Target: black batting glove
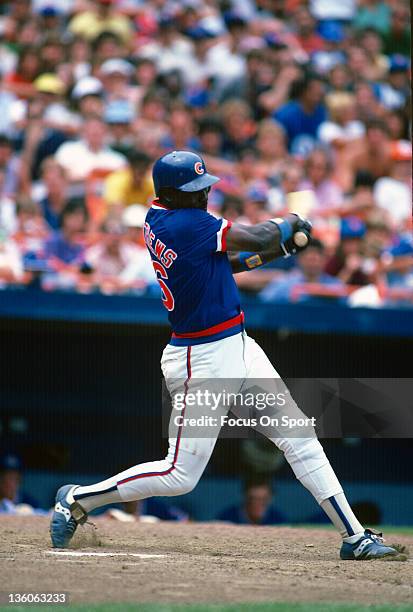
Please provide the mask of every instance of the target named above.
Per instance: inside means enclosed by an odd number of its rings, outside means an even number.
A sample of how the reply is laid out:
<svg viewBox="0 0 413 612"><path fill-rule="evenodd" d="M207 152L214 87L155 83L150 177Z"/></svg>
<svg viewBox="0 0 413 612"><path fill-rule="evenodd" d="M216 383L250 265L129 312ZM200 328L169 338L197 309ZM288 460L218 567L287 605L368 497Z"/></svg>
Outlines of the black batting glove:
<svg viewBox="0 0 413 612"><path fill-rule="evenodd" d="M299 214L291 213L286 218L292 229L292 235L288 240L284 242L284 247L288 255L294 255L306 249L310 243L311 239L312 223L307 219L302 218Z"/></svg>

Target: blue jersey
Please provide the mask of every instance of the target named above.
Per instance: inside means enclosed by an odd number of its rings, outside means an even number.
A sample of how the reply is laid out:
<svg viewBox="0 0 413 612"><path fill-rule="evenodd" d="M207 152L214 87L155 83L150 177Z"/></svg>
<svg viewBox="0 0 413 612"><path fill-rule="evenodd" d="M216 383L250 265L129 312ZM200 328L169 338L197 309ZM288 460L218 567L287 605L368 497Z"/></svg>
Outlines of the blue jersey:
<svg viewBox="0 0 413 612"><path fill-rule="evenodd" d="M168 317L173 330L171 344L178 346L185 346L214 341L240 332L243 327L243 319L238 291L226 252L226 235L231 223L222 219L218 219L201 209L167 209L155 201L147 214L144 229L145 240L162 292L162 300L168 312Z"/></svg>

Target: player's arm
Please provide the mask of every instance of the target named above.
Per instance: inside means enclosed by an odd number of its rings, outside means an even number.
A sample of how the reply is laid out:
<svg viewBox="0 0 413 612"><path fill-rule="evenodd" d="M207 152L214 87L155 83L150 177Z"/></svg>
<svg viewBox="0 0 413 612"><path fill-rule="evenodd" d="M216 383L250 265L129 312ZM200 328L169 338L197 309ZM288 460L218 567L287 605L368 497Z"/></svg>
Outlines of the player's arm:
<svg viewBox="0 0 413 612"><path fill-rule="evenodd" d="M281 251L276 252L272 249L265 252L229 252L227 253L233 273L237 273L252 270L262 266L274 260L275 259L284 255Z"/></svg>
<svg viewBox="0 0 413 612"><path fill-rule="evenodd" d="M300 251L308 245L312 227L310 222L292 213L282 219L278 218L261 223L254 226L246 226L239 224L233 224L228 229L226 239L226 249L234 273L253 269L263 265L281 256L287 257Z"/></svg>

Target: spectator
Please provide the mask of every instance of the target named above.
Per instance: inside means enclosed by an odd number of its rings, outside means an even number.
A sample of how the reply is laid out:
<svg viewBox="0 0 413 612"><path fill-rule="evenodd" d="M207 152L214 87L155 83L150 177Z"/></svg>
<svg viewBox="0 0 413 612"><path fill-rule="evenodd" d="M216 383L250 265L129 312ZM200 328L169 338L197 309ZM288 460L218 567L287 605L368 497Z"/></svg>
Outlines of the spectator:
<svg viewBox="0 0 413 612"><path fill-rule="evenodd" d="M393 163L391 157L391 143L389 137L388 129L385 123L379 120L371 120L366 126L366 133L362 145L360 149L356 149L354 155L349 159L354 173L355 169L368 172L375 178L390 175Z"/></svg>
<svg viewBox="0 0 413 612"><path fill-rule="evenodd" d="M104 116L105 121L109 129L109 136L108 141L113 150L126 156L133 150L135 143L135 138L132 131L131 125L134 118L134 113L132 105L126 100L116 100L107 105Z"/></svg>
<svg viewBox="0 0 413 612"><path fill-rule="evenodd" d="M60 228L61 216L66 204L68 195L68 185L65 170L58 164L54 158L50 157L45 159L42 164L41 176L45 194L39 200L40 208L44 219L50 228L55 231Z"/></svg>
<svg viewBox="0 0 413 612"><path fill-rule="evenodd" d="M236 524L263 525L273 525L287 523L285 516L272 505L273 495L273 491L269 480L257 479L246 482L244 486L243 499L241 503L227 508L221 512L217 518L221 521L230 522Z"/></svg>
<svg viewBox="0 0 413 612"><path fill-rule="evenodd" d="M94 283L105 292L119 292L123 290L123 284L121 279L121 275L124 270L130 263L137 249L134 245L124 241L124 231L122 227L111 227L110 222L103 228L103 232L99 243L89 248L85 254L85 261L93 272L94 278Z"/></svg>
<svg viewBox="0 0 413 612"><path fill-rule="evenodd" d="M221 114L224 130L223 155L231 159L236 159L239 155L241 151L252 144L252 140L255 132L255 126L252 120L250 108L246 102L233 99L224 103L221 108Z"/></svg>
<svg viewBox="0 0 413 612"><path fill-rule="evenodd" d="M298 269L290 272L281 280L276 279L263 289L260 295L261 299L265 302L278 303L286 303L291 301L296 287L310 283L332 288L335 289L342 287L342 282L338 279L324 272L326 261L326 257L324 245L318 239L313 239L309 247L298 256ZM317 302L317 299L305 294L299 296L297 301L303 302L307 301Z"/></svg>
<svg viewBox="0 0 413 612"><path fill-rule="evenodd" d="M142 100L139 117L135 123L134 129L137 134L147 130L153 133L157 133L161 136L164 136L168 130L168 126L166 121L167 115L167 100L164 94L158 91L149 90Z"/></svg>
<svg viewBox="0 0 413 612"><path fill-rule="evenodd" d="M63 18L63 13L56 4L52 5L47 3L41 7L38 11L39 26L41 31L51 33L52 35L57 37L63 33L63 27L64 23Z"/></svg>
<svg viewBox="0 0 413 612"><path fill-rule="evenodd" d="M365 0L359 3L359 6L354 19L354 25L357 29L374 28L383 34L388 31L390 24L390 13L391 13L389 4L380 0Z"/></svg>
<svg viewBox="0 0 413 612"><path fill-rule="evenodd" d="M7 233L4 229L0 228L0 289L3 288L9 284L15 284L22 283L24 279L23 268L23 263L20 251L15 241L11 238L7 236Z"/></svg>
<svg viewBox="0 0 413 612"><path fill-rule="evenodd" d="M356 172L356 174L354 178L352 190L347 195L342 206L338 211L338 213L344 216L351 215L356 215L362 219L366 219L369 214L374 211L375 205L373 190L375 179L370 172L362 170Z"/></svg>
<svg viewBox="0 0 413 612"><path fill-rule="evenodd" d="M385 77L388 66L388 61L386 57L382 52L382 40L377 30L373 28L367 28L361 32L358 38L361 46L365 51L370 62L370 76L373 81L378 81Z"/></svg>
<svg viewBox="0 0 413 612"><path fill-rule="evenodd" d="M22 129L23 149L21 157L25 192L29 193L28 183L39 178L41 162L47 157L54 154L62 143L66 142L77 126L76 119L66 107L61 97L64 93L64 85L60 78L53 75L44 74L35 79L34 86L36 92L32 99L27 102L21 102L19 110L19 124Z"/></svg>
<svg viewBox="0 0 413 612"><path fill-rule="evenodd" d="M79 199L72 199L67 204L61 214L60 229L54 232L50 238L46 240L44 247L44 257L51 262L52 268L54 264L63 268L62 263L80 268L84 260L84 253L85 249L82 240L82 234L85 232L87 219L87 212L83 201Z"/></svg>
<svg viewBox="0 0 413 612"><path fill-rule="evenodd" d="M331 177L333 166L329 155L322 149L315 149L309 156L306 161L305 168L305 179L300 183L299 190L309 190L313 191L317 208L321 211L340 206L343 200L343 194L339 186Z"/></svg>
<svg viewBox="0 0 413 612"><path fill-rule="evenodd" d="M42 73L56 73L64 63L65 59L65 48L57 32L54 34L52 29L44 31L47 32L46 36L43 40L39 50L39 53L41 61L41 69Z"/></svg>
<svg viewBox="0 0 413 612"><path fill-rule="evenodd" d="M27 258L36 260L42 258L44 242L50 236L50 231L41 213L37 204L28 198L20 197L16 203L16 222L13 235L14 240L18 246L20 252L24 259L25 263Z"/></svg>
<svg viewBox="0 0 413 612"><path fill-rule="evenodd" d="M304 5L298 8L295 17L295 22L297 31L296 33L297 39L301 47L306 53L311 54L317 51L324 49L324 42L321 36L317 33L316 26L317 24L310 12Z"/></svg>
<svg viewBox="0 0 413 612"><path fill-rule="evenodd" d="M93 283L99 287L106 293L120 293L128 290L141 291L145 289L148 284L154 284L156 280L152 265L147 256L146 249L143 243L142 232L146 211L146 207L136 204L127 208L122 216L122 225L108 223L104 229L104 234L99 243L91 247L86 251L85 260L93 272ZM140 234L137 239L137 230Z"/></svg>
<svg viewBox="0 0 413 612"><path fill-rule="evenodd" d="M281 214L287 207L287 197L289 193L297 192L303 179L303 172L302 167L299 163L285 163L280 173L278 185L271 189L269 195L269 204L272 211Z"/></svg>
<svg viewBox="0 0 413 612"><path fill-rule="evenodd" d="M366 230L365 224L356 217L349 217L341 220L340 237L340 242L335 253L327 262L325 268L325 272L330 275L338 278L345 284L362 286L369 284L369 277L363 270L363 238Z"/></svg>
<svg viewBox="0 0 413 612"><path fill-rule="evenodd" d="M317 131L322 122L325 121L327 116L326 109L322 101L324 93L324 84L319 76L310 75L295 83L294 82L291 93L293 100L289 102L276 111L273 116L285 129L287 134L290 152L302 154L313 148L317 140Z"/></svg>
<svg viewBox="0 0 413 612"><path fill-rule="evenodd" d="M90 61L91 59L91 47L85 39L81 37L74 37L67 46L67 58L69 61L65 62L62 67L69 75L70 82L78 83L82 79L90 75L91 67Z"/></svg>
<svg viewBox="0 0 413 612"><path fill-rule="evenodd" d="M128 18L120 13L116 8L114 0L97 0L91 10L81 11L73 17L69 24L69 30L75 35L84 37L90 40L94 39L100 34L104 32L110 32L116 34L125 42L130 42L132 34L132 25Z"/></svg>
<svg viewBox="0 0 413 612"><path fill-rule="evenodd" d="M128 154L128 167L123 168L114 172L108 176L105 182L105 187L104 196L106 201L110 206L114 205L120 207L127 206L139 202L146 204L154 197L154 189L152 179L149 172L151 163L151 158L140 150L136 150Z"/></svg>
<svg viewBox="0 0 413 612"><path fill-rule="evenodd" d="M235 183L241 191L241 193L245 194L245 190L249 188L253 182L254 182L259 178L258 167L257 169L258 153L254 147L250 146L251 147L246 147L240 151L238 155L239 159L235 165L236 171Z"/></svg>
<svg viewBox="0 0 413 612"><path fill-rule="evenodd" d="M65 84L61 78L52 73L43 73L33 82L36 92L36 101L43 110L42 117L43 121L48 128L62 131L70 135L78 129L78 123L75 117L68 109L64 100Z"/></svg>
<svg viewBox="0 0 413 612"><path fill-rule="evenodd" d="M324 48L313 53L311 60L314 68L319 74L323 74L327 73L336 65L342 64L346 61L346 57L342 48L344 39L346 38L344 27L338 22L325 22L320 25L320 32L324 42L323 46Z"/></svg>
<svg viewBox="0 0 413 612"><path fill-rule="evenodd" d="M199 140L195 137L192 116L189 110L182 106L175 106L171 111L169 115L169 134L162 139L161 143L165 150L183 150L187 149L191 150L195 150L199 149Z"/></svg>
<svg viewBox="0 0 413 612"><path fill-rule="evenodd" d="M408 60L403 55L393 55L390 57L389 72L387 81L379 85L379 98L383 106L392 110L395 109L399 109L404 107L410 95L410 87L408 74L409 66Z"/></svg>
<svg viewBox="0 0 413 612"><path fill-rule="evenodd" d="M133 73L133 68L132 64L125 60L120 58L112 58L105 61L101 66L99 72L105 93L105 97L107 102L121 101L128 102L133 112L133 106L137 100L137 92L136 87L129 85L130 79Z"/></svg>
<svg viewBox="0 0 413 612"><path fill-rule="evenodd" d="M318 131L318 137L322 144L340 149L364 136L365 130L363 123L356 119L356 108L354 95L344 92L329 93L326 97L326 102L329 114L329 119L321 124Z"/></svg>
<svg viewBox="0 0 413 612"><path fill-rule="evenodd" d="M262 222L270 217L266 207L268 199L268 190L265 183L258 183L253 183L246 193L246 197L243 208L243 214L238 221L247 225L254 225Z"/></svg>
<svg viewBox="0 0 413 612"><path fill-rule="evenodd" d="M274 183L279 175L287 155L286 146L286 139L283 127L272 120L268 119L260 122L259 127L257 132L256 147L258 154L258 162L260 170L265 177Z"/></svg>
<svg viewBox="0 0 413 612"><path fill-rule="evenodd" d="M138 98L138 107L142 99L146 92L155 86L156 76L157 78L157 72L156 63L149 58L143 58L145 57L136 59L135 64L135 78L137 82L137 86L138 92L137 96Z"/></svg>
<svg viewBox="0 0 413 612"><path fill-rule="evenodd" d="M27 99L31 97L34 93L34 88L33 83L40 71L40 59L37 51L34 47L26 46L19 54L16 70L6 75L5 82L9 91L10 91L20 98Z"/></svg>
<svg viewBox="0 0 413 612"><path fill-rule="evenodd" d="M346 64L338 64L333 66L327 76L328 87L329 91L334 92L344 92L349 93L352 87L352 79L350 71Z"/></svg>
<svg viewBox="0 0 413 612"><path fill-rule="evenodd" d="M83 138L77 141L64 143L57 151L55 156L56 160L64 169L67 173L68 179L73 182L78 181L84 181L95 170L101 170L114 171L127 164L124 156L114 151L107 146L106 142L108 135L107 127L102 119L96 116L92 116L85 120L82 131Z"/></svg>
<svg viewBox="0 0 413 612"><path fill-rule="evenodd" d="M409 121L404 108L401 110L394 110L387 113L385 119L387 125L389 130L390 137L392 141L405 140L409 140Z"/></svg>
<svg viewBox="0 0 413 612"><path fill-rule="evenodd" d="M219 119L207 116L200 121L198 130L199 146L200 152L209 156L220 157L222 150L222 137L223 127Z"/></svg>
<svg viewBox="0 0 413 612"><path fill-rule="evenodd" d="M72 97L76 105L79 112L82 117L93 116L100 116L103 112L103 102L102 98L103 90L103 86L101 81L95 77L89 76L85 76L78 80L72 91Z"/></svg>
<svg viewBox="0 0 413 612"><path fill-rule="evenodd" d="M242 199L231 195L225 196L222 204L221 211L222 217L232 222L236 221L240 217L242 213L243 207L243 203Z"/></svg>
<svg viewBox="0 0 413 612"><path fill-rule="evenodd" d="M147 251L143 236L143 229L147 211L145 206L139 204L135 204L128 207L123 211L122 218L122 223L126 230L126 241L135 247L134 255L129 264L124 270L122 274L122 279L125 284L132 287L138 288L154 286L158 287L156 278L151 261L147 258Z"/></svg>
<svg viewBox="0 0 413 612"><path fill-rule="evenodd" d="M4 169L0 168L0 231L4 231L8 235L12 234L16 228L16 208L14 199L9 197L4 194L5 191L3 186L5 181L5 173Z"/></svg>
<svg viewBox="0 0 413 612"><path fill-rule="evenodd" d="M310 9L311 13L321 24L325 23L329 24L329 23L338 21L344 23L349 23L354 19L356 7L356 3L355 0L344 0L339 3L333 3L323 0L310 0Z"/></svg>
<svg viewBox="0 0 413 612"><path fill-rule="evenodd" d="M363 47L359 46L352 46L348 49L347 56L347 64L352 74L357 76L358 80L362 79L371 82L375 75L377 70L377 68L373 65L369 55Z"/></svg>
<svg viewBox="0 0 413 612"><path fill-rule="evenodd" d="M21 166L20 159L14 154L12 142L7 136L0 134L0 172L2 172L2 180L0 190L0 198L8 197L9 198L14 198L19 191L21 175Z"/></svg>
<svg viewBox="0 0 413 612"><path fill-rule="evenodd" d="M181 35L178 31L176 20L171 15L165 14L160 14L157 25L158 25L157 36L141 49L139 54L139 58L149 58L155 63L160 74L166 74L177 69L181 74L191 69L191 64L192 44L187 38Z"/></svg>
<svg viewBox="0 0 413 612"><path fill-rule="evenodd" d="M391 157L393 162L393 166L390 175L379 178L374 186L374 199L378 206L386 213L394 228L403 229L407 227L407 223L411 222L412 206L411 171L411 166L412 150L411 143L402 140L394 142L391 151Z"/></svg>
<svg viewBox="0 0 413 612"><path fill-rule="evenodd" d="M408 5L402 2L396 2L391 9L391 16L390 27L383 32L383 52L387 55L400 54L410 58L410 52L411 40L409 23L410 21L410 15Z"/></svg>
<svg viewBox="0 0 413 612"><path fill-rule="evenodd" d="M121 38L118 35L111 31L104 31L95 38L90 44L92 53L93 61L96 66L102 65L105 61L115 58L123 57L127 52Z"/></svg>
<svg viewBox="0 0 413 612"><path fill-rule="evenodd" d="M13 110L16 106L16 96L9 90L3 74L2 75L4 62L1 57L1 51L0 54L0 63L2 67L0 70L0 135L11 137L14 125Z"/></svg>
<svg viewBox="0 0 413 612"><path fill-rule="evenodd" d="M377 92L369 82L365 80L358 80L354 87L354 92L356 99L356 113L358 118L366 125L371 121L376 121L384 116L385 109L381 104L377 97Z"/></svg>
<svg viewBox="0 0 413 612"><path fill-rule="evenodd" d="M384 252L392 248L394 236L390 226L383 218L383 214L378 211L372 212L366 224L366 231L364 241L365 267L375 271L376 262Z"/></svg>
<svg viewBox="0 0 413 612"><path fill-rule="evenodd" d="M10 453L0 456L0 514L18 514L19 510L23 510L22 505L25 505L24 511L27 515L27 505L31 510L38 508L38 504L32 497L28 495L21 489L22 475L22 463L20 459L17 455Z"/></svg>
<svg viewBox="0 0 413 612"><path fill-rule="evenodd" d="M386 273L386 283L389 287L396 288L401 288L413 290L413 241L411 231L401 235L396 244L384 251L381 257L381 261L384 265ZM412 300L412 292L409 299Z"/></svg>

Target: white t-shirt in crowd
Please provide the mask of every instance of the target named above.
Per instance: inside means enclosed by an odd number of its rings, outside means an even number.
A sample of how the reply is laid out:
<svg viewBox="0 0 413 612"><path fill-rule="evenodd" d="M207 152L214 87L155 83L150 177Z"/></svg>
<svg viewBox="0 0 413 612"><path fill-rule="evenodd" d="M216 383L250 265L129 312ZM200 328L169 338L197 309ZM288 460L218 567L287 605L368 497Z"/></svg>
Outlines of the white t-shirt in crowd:
<svg viewBox="0 0 413 612"><path fill-rule="evenodd" d="M107 146L96 152L90 149L85 141L81 141L67 142L61 145L55 155L55 159L67 172L70 181L81 181L86 179L92 171L99 169L113 171L118 169L127 164L125 156L112 150Z"/></svg>
<svg viewBox="0 0 413 612"><path fill-rule="evenodd" d="M326 121L321 124L318 130L318 139L325 144L330 144L336 140L340 140L346 142L363 137L365 133L365 127L361 121L353 120L355 121L350 121L343 126L330 121Z"/></svg>
<svg viewBox="0 0 413 612"><path fill-rule="evenodd" d="M390 177L381 177L375 182L373 193L375 201L379 207L387 211L398 226L411 216L412 210L412 195L411 190L408 185L403 182Z"/></svg>
<svg viewBox="0 0 413 612"><path fill-rule="evenodd" d="M341 0L337 2L330 0L310 0L310 13L318 20L344 20L349 21L353 19L356 9L356 0Z"/></svg>

